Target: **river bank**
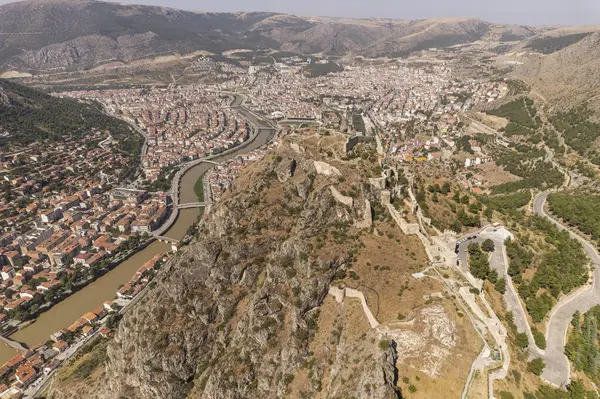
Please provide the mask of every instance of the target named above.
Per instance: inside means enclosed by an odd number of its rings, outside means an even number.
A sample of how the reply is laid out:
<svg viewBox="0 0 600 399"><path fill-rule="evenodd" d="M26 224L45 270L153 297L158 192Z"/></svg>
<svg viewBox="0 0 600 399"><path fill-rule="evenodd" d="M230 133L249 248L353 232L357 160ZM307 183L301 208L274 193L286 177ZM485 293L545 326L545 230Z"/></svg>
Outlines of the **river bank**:
<svg viewBox="0 0 600 399"><path fill-rule="evenodd" d="M171 251L170 244L154 241L142 250L137 252L104 275L43 313L32 323L13 334L9 338L31 347L49 339L51 334L70 325L85 313L113 299L119 287L129 281L140 266L156 255ZM209 170L215 166L214 162L219 163L254 150L266 144L272 137L275 130L241 107L239 112L255 126L257 133L248 143L225 154L214 157L210 162L201 162L185 171L181 177L178 185L180 189L178 203L190 203L199 201L194 189L197 182ZM191 225L195 223L200 213L200 209L184 209L179 211L173 223L163 235L179 241L183 238ZM0 345L0 364L12 358L17 352L5 345Z"/></svg>

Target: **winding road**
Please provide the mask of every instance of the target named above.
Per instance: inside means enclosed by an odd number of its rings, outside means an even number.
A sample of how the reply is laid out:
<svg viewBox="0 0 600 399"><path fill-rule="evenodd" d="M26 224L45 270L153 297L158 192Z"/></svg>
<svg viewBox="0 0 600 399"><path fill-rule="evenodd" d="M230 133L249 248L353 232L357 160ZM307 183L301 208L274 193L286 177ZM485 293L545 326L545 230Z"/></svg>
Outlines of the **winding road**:
<svg viewBox="0 0 600 399"><path fill-rule="evenodd" d="M542 375L543 379L552 384L561 387L567 385L570 380L570 363L564 352L568 328L573 316L576 311L584 313L594 306L600 304L600 266L600 256L593 244L564 226L544 212L544 205L550 192L544 192L537 195L534 200L533 209L535 213L552 221L559 229L569 231L572 238L578 240L582 245L586 253L591 260L593 269L593 283L582 288L561 300L554 308L550 315L546 333L547 346L544 357L546 365Z"/></svg>
<svg viewBox="0 0 600 399"><path fill-rule="evenodd" d="M476 233L470 235L473 239L462 241L459 245L459 258L461 267L465 273L468 272L468 244L472 242L476 242L480 244L487 239L491 239L494 243L495 249L490 255L489 262L491 268L497 271L499 277L504 277L506 281L506 291L503 296L507 306L508 310L512 312L515 324L519 333L524 333L527 335L529 344L528 349L530 358L540 357L544 355L544 351L540 350L536 345L530 326L528 322L526 312L521 302L517 292L508 273L509 262L506 252L505 241L508 237L513 238L513 235L503 227L494 228L492 227L487 227Z"/></svg>

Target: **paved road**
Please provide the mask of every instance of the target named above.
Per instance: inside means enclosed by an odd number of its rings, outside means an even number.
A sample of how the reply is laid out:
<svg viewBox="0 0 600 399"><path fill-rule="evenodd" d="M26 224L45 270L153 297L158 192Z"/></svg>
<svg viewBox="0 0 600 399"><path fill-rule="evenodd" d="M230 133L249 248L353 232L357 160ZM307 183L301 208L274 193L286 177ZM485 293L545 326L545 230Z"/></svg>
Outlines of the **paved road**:
<svg viewBox="0 0 600 399"><path fill-rule="evenodd" d="M591 261L594 268L593 283L568 296L559 302L551 313L546 333L547 346L544 358L546 366L541 378L557 386L564 386L570 382L570 364L564 352L567 330L573 315L576 311L585 312L595 305L600 304L600 284L596 284L600 279L600 257L594 246L586 240L569 230L571 237L582 243L584 249ZM549 193L545 192L538 195L534 200L533 208L536 214L546 217L561 229L566 228L544 212L544 205Z"/></svg>
<svg viewBox="0 0 600 399"><path fill-rule="evenodd" d="M461 268L465 271L468 269L467 258L468 243L475 242L481 243L487 239L491 239L494 243L495 249L490 258L490 267L497 271L499 276L506 278L506 291L504 295L508 310L513 313L515 324L519 333L524 333L528 336L530 357L538 357L542 355L544 351L539 350L536 345L526 315L525 310L520 301L519 296L512 283L512 281L508 273L508 267L509 265L504 243L507 237L512 237L511 233L502 227L496 229L489 227L477 233L470 235L470 237L476 236L476 238L462 242L459 246L459 257Z"/></svg>

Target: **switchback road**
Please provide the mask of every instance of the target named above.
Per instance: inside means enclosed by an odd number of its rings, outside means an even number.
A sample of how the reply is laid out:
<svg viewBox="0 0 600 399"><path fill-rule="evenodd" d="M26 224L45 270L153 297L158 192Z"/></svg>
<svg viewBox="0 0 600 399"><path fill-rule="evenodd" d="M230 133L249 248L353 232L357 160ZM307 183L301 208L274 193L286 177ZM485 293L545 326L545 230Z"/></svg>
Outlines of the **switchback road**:
<svg viewBox="0 0 600 399"><path fill-rule="evenodd" d="M547 345L544 358L546 366L541 377L546 381L560 387L570 383L570 364L564 352L568 327L573 315L577 311L584 313L594 306L600 303L600 267L600 257L594 245L571 230L566 228L562 224L545 213L544 206L549 193L545 192L537 195L534 200L533 209L536 214L547 218L555 224L559 229L569 231L572 238L577 240L582 244L585 251L592 263L593 270L593 283L580 289L561 300L555 307L551 313L547 327L546 336Z"/></svg>

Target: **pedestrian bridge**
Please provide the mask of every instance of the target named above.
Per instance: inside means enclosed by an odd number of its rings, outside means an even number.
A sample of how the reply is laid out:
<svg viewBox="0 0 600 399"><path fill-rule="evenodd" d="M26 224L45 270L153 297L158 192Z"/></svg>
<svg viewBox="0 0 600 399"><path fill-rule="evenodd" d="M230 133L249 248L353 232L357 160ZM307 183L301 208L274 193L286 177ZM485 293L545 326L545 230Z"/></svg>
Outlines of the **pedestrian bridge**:
<svg viewBox="0 0 600 399"><path fill-rule="evenodd" d="M11 348L22 352L26 352L28 349L21 343L10 339L3 336L0 336L0 340Z"/></svg>
<svg viewBox="0 0 600 399"><path fill-rule="evenodd" d="M180 204L176 207L178 207L178 209L182 209L197 208L204 207L211 204L210 202L195 202L197 203L192 203Z"/></svg>

